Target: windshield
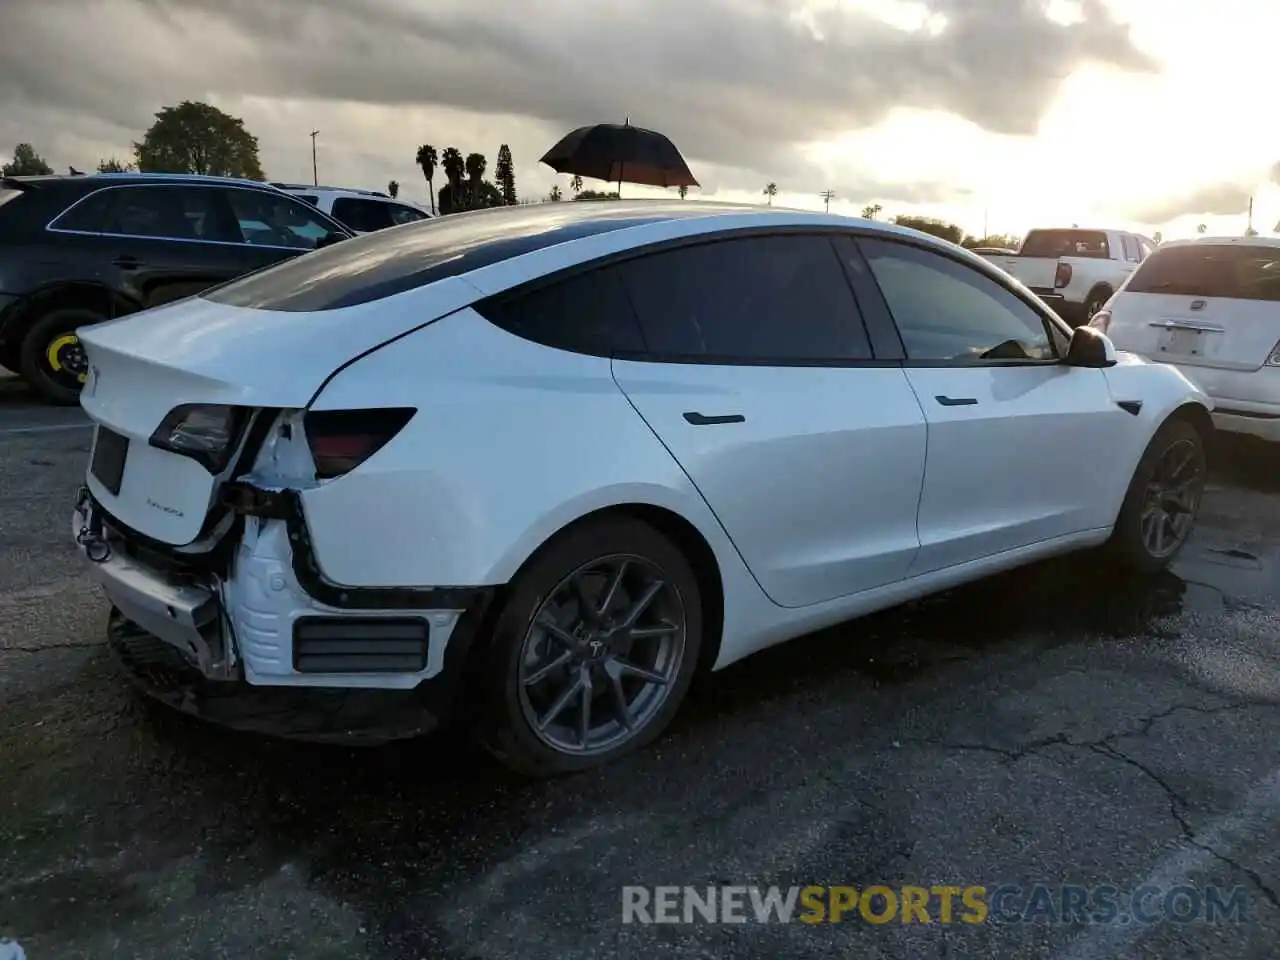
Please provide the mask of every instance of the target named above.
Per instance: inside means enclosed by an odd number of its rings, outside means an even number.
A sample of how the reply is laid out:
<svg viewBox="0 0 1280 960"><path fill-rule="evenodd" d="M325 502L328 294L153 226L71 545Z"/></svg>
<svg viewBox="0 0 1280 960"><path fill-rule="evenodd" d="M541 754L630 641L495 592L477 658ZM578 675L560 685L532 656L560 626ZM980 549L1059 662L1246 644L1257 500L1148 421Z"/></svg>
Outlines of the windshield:
<svg viewBox="0 0 1280 960"><path fill-rule="evenodd" d="M1071 229L1035 230L1028 233L1019 253L1025 257L1052 258L1066 257L1109 258L1110 252L1106 233L1102 231Z"/></svg>
<svg viewBox="0 0 1280 960"><path fill-rule="evenodd" d="M1134 274L1126 288L1128 293L1156 293L1197 297L1273 301L1280 300L1280 247L1217 244L1157 249Z"/></svg>

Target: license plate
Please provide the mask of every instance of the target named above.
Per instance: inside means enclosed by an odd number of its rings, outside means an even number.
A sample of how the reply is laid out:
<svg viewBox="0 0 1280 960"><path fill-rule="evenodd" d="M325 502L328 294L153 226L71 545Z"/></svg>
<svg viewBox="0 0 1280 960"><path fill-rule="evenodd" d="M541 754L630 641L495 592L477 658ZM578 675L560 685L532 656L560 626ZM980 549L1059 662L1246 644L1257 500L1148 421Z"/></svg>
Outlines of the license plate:
<svg viewBox="0 0 1280 960"><path fill-rule="evenodd" d="M99 426L92 456L90 472L112 495L119 495L129 444L129 439L106 428Z"/></svg>
<svg viewBox="0 0 1280 960"><path fill-rule="evenodd" d="M1200 331L1189 329L1175 329L1170 331L1163 345L1163 350L1169 353L1185 356L1203 355L1204 337Z"/></svg>

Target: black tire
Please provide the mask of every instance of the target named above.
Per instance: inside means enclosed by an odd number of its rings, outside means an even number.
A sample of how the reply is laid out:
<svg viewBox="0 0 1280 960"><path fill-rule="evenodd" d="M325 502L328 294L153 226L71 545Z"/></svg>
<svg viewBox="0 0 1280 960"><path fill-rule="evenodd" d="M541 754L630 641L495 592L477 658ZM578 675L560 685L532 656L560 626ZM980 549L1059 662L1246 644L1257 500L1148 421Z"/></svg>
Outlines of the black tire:
<svg viewBox="0 0 1280 960"><path fill-rule="evenodd" d="M1113 559L1133 571L1142 574L1156 573L1168 565L1184 546L1192 531L1203 493L1207 471L1207 455L1205 437L1185 419L1169 419L1160 427L1144 452L1130 484L1107 548ZM1189 518L1170 548L1156 552L1149 543L1147 511L1152 506L1155 486L1164 482L1160 475L1171 461L1176 464L1184 452L1190 457L1185 468L1190 486ZM1173 530L1160 519L1161 530Z"/></svg>
<svg viewBox="0 0 1280 960"><path fill-rule="evenodd" d="M20 373L21 357L20 345L4 342L0 342L0 366L15 374Z"/></svg>
<svg viewBox="0 0 1280 960"><path fill-rule="evenodd" d="M1082 306L1082 325L1087 325L1098 311L1103 307L1113 294L1109 288L1094 288L1087 296Z"/></svg>
<svg viewBox="0 0 1280 960"><path fill-rule="evenodd" d="M104 321L107 317L91 309L73 307L54 310L40 317L27 331L21 342L19 353L20 373L30 386L43 398L50 403L69 406L77 404L83 379L69 367L58 368L50 358L51 349L61 355L55 348L59 342L80 327ZM63 347L74 348L74 343Z"/></svg>
<svg viewBox="0 0 1280 960"><path fill-rule="evenodd" d="M696 670L702 637L701 599L697 580L685 556L668 539L644 522L620 514L589 521L571 528L543 547L515 578L495 623L491 639L475 679L479 712L473 718L473 728L481 744L509 769L526 776L545 777L577 772L608 763L645 746L661 734L677 712ZM640 723L623 728L622 715L630 711L606 705L615 712L609 724L622 739L577 753L550 745L531 723L529 702L538 684L530 685L524 658L539 649L549 661L552 635L533 631L533 622L545 605L553 603L572 573L594 569L593 564L619 563L618 557L632 557L640 576L647 570L665 584L654 604L682 613L683 626L679 659L666 661L671 680L663 685L631 678L635 704L662 691L662 698L649 701L651 713ZM604 664L593 661L594 666L573 663L559 668L570 685L575 671L599 668L603 680L594 680L586 696L588 706L584 712L578 697L567 704L566 713L579 719L582 711L594 722L600 708L592 698L594 690L601 692L600 703L628 703L621 680L611 683ZM618 595L628 604L631 593L624 586ZM563 657L572 653L557 639ZM631 658L636 648L629 646L625 658ZM580 648L597 642L579 641ZM589 602L600 600L598 592Z"/></svg>

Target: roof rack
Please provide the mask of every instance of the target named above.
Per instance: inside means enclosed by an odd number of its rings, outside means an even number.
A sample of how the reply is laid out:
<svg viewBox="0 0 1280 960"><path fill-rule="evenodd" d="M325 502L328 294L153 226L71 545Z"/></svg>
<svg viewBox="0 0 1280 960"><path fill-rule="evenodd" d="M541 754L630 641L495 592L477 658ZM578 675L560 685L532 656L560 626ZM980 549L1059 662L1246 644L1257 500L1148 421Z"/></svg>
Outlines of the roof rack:
<svg viewBox="0 0 1280 960"><path fill-rule="evenodd" d="M248 178L179 173L129 172L104 172L87 175L99 177L113 177L125 179L146 179L150 178L172 180L210 181L265 186L264 182Z"/></svg>

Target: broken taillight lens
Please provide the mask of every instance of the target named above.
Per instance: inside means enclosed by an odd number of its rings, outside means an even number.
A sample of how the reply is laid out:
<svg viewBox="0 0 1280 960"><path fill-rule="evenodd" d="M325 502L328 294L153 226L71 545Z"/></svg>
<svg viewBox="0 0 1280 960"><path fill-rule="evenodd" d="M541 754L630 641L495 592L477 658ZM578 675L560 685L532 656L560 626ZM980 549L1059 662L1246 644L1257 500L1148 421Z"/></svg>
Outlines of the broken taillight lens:
<svg viewBox="0 0 1280 960"><path fill-rule="evenodd" d="M149 439L149 445L194 459L215 475L225 469L237 445L249 412L248 408L213 404L184 404L172 409Z"/></svg>
<svg viewBox="0 0 1280 960"><path fill-rule="evenodd" d="M1059 262L1056 268L1054 284L1055 289L1062 289L1070 284L1073 272L1071 265L1069 263Z"/></svg>
<svg viewBox="0 0 1280 960"><path fill-rule="evenodd" d="M304 419L304 429L315 466L317 479L329 479L349 473L379 450L403 429L416 412L415 408L375 408L369 409L306 412Z"/></svg>

